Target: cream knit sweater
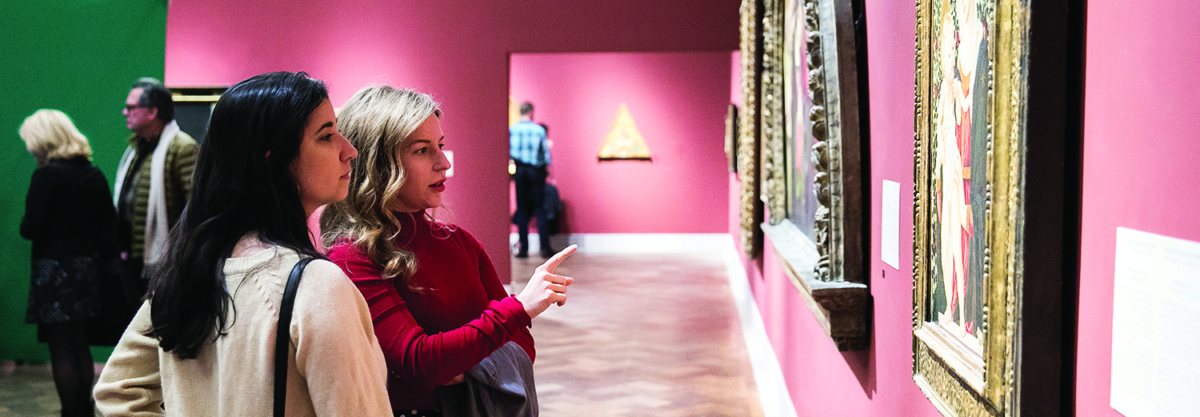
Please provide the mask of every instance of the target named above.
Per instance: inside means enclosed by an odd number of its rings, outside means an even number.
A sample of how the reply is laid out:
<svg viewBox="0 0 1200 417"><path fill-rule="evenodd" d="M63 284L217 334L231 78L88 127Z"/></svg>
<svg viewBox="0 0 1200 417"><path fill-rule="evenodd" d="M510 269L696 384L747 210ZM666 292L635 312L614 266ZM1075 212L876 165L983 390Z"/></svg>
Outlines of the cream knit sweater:
<svg viewBox="0 0 1200 417"><path fill-rule="evenodd" d="M298 258L296 252L276 246L244 257L227 259L224 268L228 290L233 296L233 308L229 309L228 333L202 348L196 359L183 360L158 348L157 340L142 334L151 324L149 302L142 306L111 355L94 390L98 408L105 416L271 416L273 404L273 359L278 309L287 277ZM286 408L287 416L392 416L386 390L386 367L365 301L346 275L331 262L317 260L308 264L297 292L292 320Z"/></svg>

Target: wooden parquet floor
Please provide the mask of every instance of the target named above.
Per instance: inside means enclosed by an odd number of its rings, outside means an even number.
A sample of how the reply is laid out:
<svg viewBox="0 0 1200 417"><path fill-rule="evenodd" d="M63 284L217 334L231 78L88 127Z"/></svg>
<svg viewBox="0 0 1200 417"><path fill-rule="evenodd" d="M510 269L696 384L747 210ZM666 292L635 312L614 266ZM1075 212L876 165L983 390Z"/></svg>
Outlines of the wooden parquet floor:
<svg viewBox="0 0 1200 417"><path fill-rule="evenodd" d="M533 332L538 352L535 369L541 417L640 416L687 417L704 416L759 417L763 415L735 307L732 300L721 252L687 254L593 255L579 252L566 261L558 272L575 277L566 306L553 307L534 321ZM58 415L58 403L48 365L15 365L0 362L0 417L49 417ZM521 289L541 259L535 256L529 259L513 259L514 288Z"/></svg>
<svg viewBox="0 0 1200 417"><path fill-rule="evenodd" d="M563 263L558 272L575 278L564 307L553 307L534 321L532 331L537 347L535 374L542 417L627 416L763 416L736 309L733 303L721 252L685 254L597 254L577 253ZM513 259L513 289L520 290L542 259Z"/></svg>

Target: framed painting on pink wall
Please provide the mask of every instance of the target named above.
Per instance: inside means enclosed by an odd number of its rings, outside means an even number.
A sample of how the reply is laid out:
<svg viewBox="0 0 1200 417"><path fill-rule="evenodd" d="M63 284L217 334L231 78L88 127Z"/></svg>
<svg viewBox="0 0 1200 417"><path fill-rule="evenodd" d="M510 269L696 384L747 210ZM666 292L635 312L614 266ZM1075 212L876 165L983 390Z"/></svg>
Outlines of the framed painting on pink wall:
<svg viewBox="0 0 1200 417"><path fill-rule="evenodd" d="M918 28L916 195L914 211L914 379L945 415L999 415L1011 405L1011 371L1014 364L1012 330L1016 324L1011 301L1014 286L1010 255L1014 249L1015 225L1009 215L1016 207L1019 161L1015 118L1020 109L1015 97L1021 76L1009 53L1020 53L1005 45L1023 34L997 31L996 0L919 1L920 24ZM1001 16L1011 16L1012 7L1007 7Z"/></svg>
<svg viewBox="0 0 1200 417"><path fill-rule="evenodd" d="M625 103L621 103L618 108L616 114L597 156L599 161L629 160L646 161L652 160L650 151L633 117Z"/></svg>
<svg viewBox="0 0 1200 417"><path fill-rule="evenodd" d="M1020 22L1026 10L1022 3L993 0L919 0L918 5L916 89L914 235L914 380L943 414L980 416L1013 415L1015 403L1016 337L1020 250L1022 151L1023 87L1028 75L1022 62L1028 31Z"/></svg>
<svg viewBox="0 0 1200 417"><path fill-rule="evenodd" d="M783 268L826 333L842 351L865 350L870 344L868 317L871 296L865 273L864 239L866 235L863 197L866 187L862 173L864 165L859 114L860 96L866 89L860 84L857 52L867 40L854 29L854 22L862 18L854 0L763 0L762 120L761 127L761 188L767 219L761 226Z"/></svg>
<svg viewBox="0 0 1200 417"><path fill-rule="evenodd" d="M915 55L913 257L913 380L942 414L954 416L1011 416L1072 415L1075 398L1071 386L1076 297L1081 209L1082 124L1085 9L1079 0L917 0Z"/></svg>
<svg viewBox="0 0 1200 417"><path fill-rule="evenodd" d="M738 105L730 103L727 109L727 113L725 119L725 143L724 148L728 163L728 171L732 173L737 173L738 131Z"/></svg>

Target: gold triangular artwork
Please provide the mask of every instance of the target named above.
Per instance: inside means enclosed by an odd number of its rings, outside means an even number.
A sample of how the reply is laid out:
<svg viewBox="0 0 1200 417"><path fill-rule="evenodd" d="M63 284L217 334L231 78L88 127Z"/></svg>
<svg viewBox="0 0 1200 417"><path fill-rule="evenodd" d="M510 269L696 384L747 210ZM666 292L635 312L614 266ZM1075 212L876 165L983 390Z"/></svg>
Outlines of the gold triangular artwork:
<svg viewBox="0 0 1200 417"><path fill-rule="evenodd" d="M650 160L651 155L625 103L621 103L614 121L598 155L599 160L617 160L621 159Z"/></svg>

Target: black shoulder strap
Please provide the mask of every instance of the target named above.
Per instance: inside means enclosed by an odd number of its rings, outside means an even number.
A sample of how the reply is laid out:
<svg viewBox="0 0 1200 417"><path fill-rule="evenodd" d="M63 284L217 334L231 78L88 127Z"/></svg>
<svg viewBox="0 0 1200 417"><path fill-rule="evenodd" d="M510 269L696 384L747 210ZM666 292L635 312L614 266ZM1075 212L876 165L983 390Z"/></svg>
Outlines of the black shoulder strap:
<svg viewBox="0 0 1200 417"><path fill-rule="evenodd" d="M277 327L277 334L275 346L274 381L274 417L284 417L287 379L287 363L290 341L290 324L294 301L303 271L312 258L306 257L300 259L292 270L287 281L282 299Z"/></svg>

